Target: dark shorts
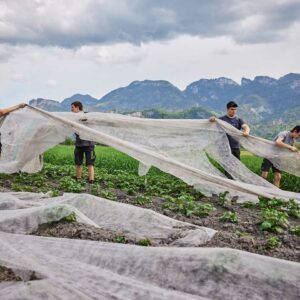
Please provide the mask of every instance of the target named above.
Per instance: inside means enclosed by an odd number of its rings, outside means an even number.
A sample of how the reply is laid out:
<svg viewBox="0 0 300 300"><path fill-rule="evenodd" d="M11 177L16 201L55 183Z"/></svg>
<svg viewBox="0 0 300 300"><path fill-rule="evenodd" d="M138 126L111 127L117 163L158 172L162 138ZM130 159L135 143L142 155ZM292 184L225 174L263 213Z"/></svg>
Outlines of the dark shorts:
<svg viewBox="0 0 300 300"><path fill-rule="evenodd" d="M240 160L240 149L238 148L233 148L232 147L231 152L236 158Z"/></svg>
<svg viewBox="0 0 300 300"><path fill-rule="evenodd" d="M274 172L281 173L281 170L277 169L272 163L272 162L265 158L264 159L261 166L261 171L264 172L269 172L269 171L271 167L274 174Z"/></svg>
<svg viewBox="0 0 300 300"><path fill-rule="evenodd" d="M87 167L89 165L94 165L94 164L96 157L94 149L94 146L85 146L81 147L75 147L74 153L75 163L77 165L82 165L84 156L85 156L86 163Z"/></svg>

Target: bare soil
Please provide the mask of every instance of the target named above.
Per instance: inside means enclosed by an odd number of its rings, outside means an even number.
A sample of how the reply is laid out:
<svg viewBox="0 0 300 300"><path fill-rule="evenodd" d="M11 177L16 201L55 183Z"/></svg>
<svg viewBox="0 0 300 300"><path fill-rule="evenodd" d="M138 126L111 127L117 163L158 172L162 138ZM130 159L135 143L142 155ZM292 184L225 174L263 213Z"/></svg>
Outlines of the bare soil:
<svg viewBox="0 0 300 300"><path fill-rule="evenodd" d="M22 281L22 279L14 273L11 269L0 265L0 282L7 281Z"/></svg>
<svg viewBox="0 0 300 300"><path fill-rule="evenodd" d="M41 224L36 231L31 234L33 235L49 237L55 237L75 239L80 239L96 241L109 242L128 244L132 244L146 246L166 246L170 244L182 236L178 235L174 235L170 237L163 241L159 241L147 239L141 239L139 240L131 237L121 231L117 232L101 228L97 228L91 225L75 222L70 222L62 220L58 222L54 222L50 224Z"/></svg>

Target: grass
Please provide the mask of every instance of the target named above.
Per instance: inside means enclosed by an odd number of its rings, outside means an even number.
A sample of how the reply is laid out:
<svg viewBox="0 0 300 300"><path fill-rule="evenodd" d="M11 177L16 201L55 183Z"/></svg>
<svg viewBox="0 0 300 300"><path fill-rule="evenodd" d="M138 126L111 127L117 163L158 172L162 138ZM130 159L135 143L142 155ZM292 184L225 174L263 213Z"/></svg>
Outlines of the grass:
<svg viewBox="0 0 300 300"><path fill-rule="evenodd" d="M138 168L138 162L134 159L125 154L122 153L109 147L101 146L96 146L95 150L97 158L95 162L95 167L99 168L103 168L109 171L113 171L117 169L132 172L137 172ZM44 162L52 164L61 165L74 165L74 159L73 154L74 150L74 146L59 145L47 151L44 156Z"/></svg>

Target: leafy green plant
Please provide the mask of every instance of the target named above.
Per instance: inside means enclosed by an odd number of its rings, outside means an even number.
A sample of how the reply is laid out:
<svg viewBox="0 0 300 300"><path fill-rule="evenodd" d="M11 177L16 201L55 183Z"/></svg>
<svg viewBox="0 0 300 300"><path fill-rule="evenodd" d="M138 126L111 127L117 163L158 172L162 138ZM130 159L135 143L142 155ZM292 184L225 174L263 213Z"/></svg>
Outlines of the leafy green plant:
<svg viewBox="0 0 300 300"><path fill-rule="evenodd" d="M111 200L115 200L116 198L115 194L111 191L109 190L102 190L99 192L99 196L100 196L107 199Z"/></svg>
<svg viewBox="0 0 300 300"><path fill-rule="evenodd" d="M59 182L61 190L62 189L67 192L79 193L84 191L84 187L78 182L76 180L69 176L64 176Z"/></svg>
<svg viewBox="0 0 300 300"><path fill-rule="evenodd" d="M194 207L194 203L192 199L172 198L174 197L168 196L164 196L164 197L166 201L163 206L163 208L168 209L175 212L178 212L186 216L188 216L192 215Z"/></svg>
<svg viewBox="0 0 300 300"><path fill-rule="evenodd" d="M76 222L76 216L75 212L71 212L70 214L63 218L64 221L69 222Z"/></svg>
<svg viewBox="0 0 300 300"><path fill-rule="evenodd" d="M150 240L146 238L147 239L142 239L137 242L138 245L143 246L151 246L151 240Z"/></svg>
<svg viewBox="0 0 300 300"><path fill-rule="evenodd" d="M61 195L60 191L56 190L52 190L51 193L51 197L57 197Z"/></svg>
<svg viewBox="0 0 300 300"><path fill-rule="evenodd" d="M227 211L229 212L224 212L224 213L221 218L222 220L227 222L238 223L239 220L238 213L236 212Z"/></svg>
<svg viewBox="0 0 300 300"><path fill-rule="evenodd" d="M135 200L134 202L139 205L143 205L148 204L152 202L151 197L143 195L139 195Z"/></svg>
<svg viewBox="0 0 300 300"><path fill-rule="evenodd" d="M227 196L230 194L228 193L230 192L226 191L224 192L219 193L218 198L218 204L222 206L223 206L228 202L231 200L227 199Z"/></svg>
<svg viewBox="0 0 300 300"><path fill-rule="evenodd" d="M270 199L262 197L259 197L259 206L261 209L270 208L281 208L285 203L282 199L278 199L276 198Z"/></svg>
<svg viewBox="0 0 300 300"><path fill-rule="evenodd" d="M164 197L166 201L163 206L164 209L168 209L175 212L178 212L188 217L192 215L195 215L201 217L209 215L209 213L215 210L215 209L212 205L208 204L201 204L194 201L192 196L186 195L182 195L181 197L175 198L168 196L164 196Z"/></svg>
<svg viewBox="0 0 300 300"><path fill-rule="evenodd" d="M269 238L266 243L265 246L268 249L273 249L277 248L280 244L280 240L277 238L279 237L273 236Z"/></svg>
<svg viewBox="0 0 300 300"><path fill-rule="evenodd" d="M196 203L196 205L193 211L193 214L200 217L203 217L207 216L212 212L216 210L217 209L210 204L200 204Z"/></svg>
<svg viewBox="0 0 300 300"><path fill-rule="evenodd" d="M298 226L291 227L290 232L295 235L300 236L300 225L296 225Z"/></svg>
<svg viewBox="0 0 300 300"><path fill-rule="evenodd" d="M261 224L260 225L260 229L264 231L264 230L274 232L281 233L287 228L289 224L288 219L288 215L286 212L282 212L275 209L266 209L262 211L262 216L263 220Z"/></svg>
<svg viewBox="0 0 300 300"><path fill-rule="evenodd" d="M126 239L125 236L121 235L117 235L115 238L115 241L118 243L126 243Z"/></svg>
<svg viewBox="0 0 300 300"><path fill-rule="evenodd" d="M296 203L295 200L291 199L289 201L284 204L286 205L284 205L287 210L288 215L292 216L299 219L300 217L300 204Z"/></svg>

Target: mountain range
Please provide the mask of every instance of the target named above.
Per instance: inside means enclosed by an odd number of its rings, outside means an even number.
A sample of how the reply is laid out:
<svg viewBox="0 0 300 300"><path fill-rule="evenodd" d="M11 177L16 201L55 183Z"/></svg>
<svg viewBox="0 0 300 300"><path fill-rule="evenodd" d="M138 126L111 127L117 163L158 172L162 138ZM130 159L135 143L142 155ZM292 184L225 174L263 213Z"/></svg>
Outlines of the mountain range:
<svg viewBox="0 0 300 300"><path fill-rule="evenodd" d="M81 101L86 111L106 111L124 113L140 112L141 116L149 117L196 118L206 118L213 114L220 115L226 111L226 102L233 100L239 104L239 115L255 128L261 136L265 136L274 131L284 129L300 121L300 74L290 73L278 79L266 76L257 76L252 80L243 77L240 85L231 79L223 77L212 79L201 79L190 84L182 91L168 81L160 80L154 80L134 81L127 86L113 90L100 99L96 99L89 95L76 94L60 102L53 100L40 98L30 100L28 104L50 111L70 111L70 104L74 101ZM267 130L270 125L272 130Z"/></svg>

